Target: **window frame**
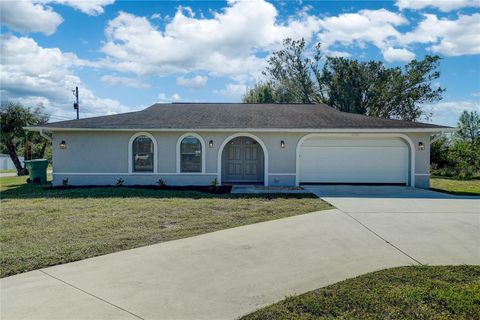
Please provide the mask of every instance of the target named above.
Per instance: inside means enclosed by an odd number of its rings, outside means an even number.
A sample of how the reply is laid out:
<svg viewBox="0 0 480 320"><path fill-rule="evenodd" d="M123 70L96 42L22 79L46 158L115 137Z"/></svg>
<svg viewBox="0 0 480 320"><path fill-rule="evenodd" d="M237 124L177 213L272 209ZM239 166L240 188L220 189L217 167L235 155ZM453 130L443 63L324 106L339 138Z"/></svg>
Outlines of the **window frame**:
<svg viewBox="0 0 480 320"><path fill-rule="evenodd" d="M199 134L191 132L182 135L178 138L176 146L176 173L179 174L183 174L187 175L192 174L204 174L205 172L205 152L206 154L205 142L203 138ZM201 147L201 171L199 172L182 172L181 169L181 144L183 140L188 137L193 137L199 140Z"/></svg>
<svg viewBox="0 0 480 320"><path fill-rule="evenodd" d="M154 136L147 132L139 132L130 137L128 149L128 173L133 174L143 175L148 174L156 174L158 169L158 151L157 142ZM134 171L133 154L133 143L137 137L141 136L145 136L151 139L153 146L153 171Z"/></svg>

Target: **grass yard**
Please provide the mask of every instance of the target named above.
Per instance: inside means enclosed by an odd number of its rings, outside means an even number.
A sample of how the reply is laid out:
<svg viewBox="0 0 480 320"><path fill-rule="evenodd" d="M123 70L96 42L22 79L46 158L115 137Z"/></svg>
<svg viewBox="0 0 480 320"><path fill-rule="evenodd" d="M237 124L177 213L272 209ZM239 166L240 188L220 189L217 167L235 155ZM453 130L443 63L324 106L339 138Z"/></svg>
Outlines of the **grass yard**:
<svg viewBox="0 0 480 320"><path fill-rule="evenodd" d="M454 194L461 195L480 195L480 179L464 180L457 180L449 178L443 177L432 177L430 182L430 186L432 190Z"/></svg>
<svg viewBox="0 0 480 320"><path fill-rule="evenodd" d="M343 281L320 289L297 296L293 296L243 317L242 320L249 320L260 319L265 320L282 319L380 319L428 319L445 320L450 319L467 320L480 319L480 266L410 266L383 270Z"/></svg>
<svg viewBox="0 0 480 320"><path fill-rule="evenodd" d="M0 173L17 173L17 170L15 169L0 169ZM50 164L49 164L47 169L49 173L50 172L52 171L52 168Z"/></svg>
<svg viewBox="0 0 480 320"><path fill-rule="evenodd" d="M1 209L0 214L0 261L1 277L49 266L74 261L118 251L181 238L233 227L297 215L331 208L331 206L312 195L248 195L214 194L192 191L141 189L122 187L79 189L53 189L25 184L26 177L1 177L0 182Z"/></svg>
<svg viewBox="0 0 480 320"><path fill-rule="evenodd" d="M0 169L0 173L15 173L18 171L15 169Z"/></svg>

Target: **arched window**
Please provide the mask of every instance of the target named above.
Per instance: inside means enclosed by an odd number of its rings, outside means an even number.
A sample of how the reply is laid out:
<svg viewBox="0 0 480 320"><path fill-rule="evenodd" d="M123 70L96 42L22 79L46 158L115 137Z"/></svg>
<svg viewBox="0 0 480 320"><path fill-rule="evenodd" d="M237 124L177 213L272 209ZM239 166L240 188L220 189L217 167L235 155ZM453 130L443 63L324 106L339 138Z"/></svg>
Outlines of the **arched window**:
<svg viewBox="0 0 480 320"><path fill-rule="evenodd" d="M145 135L140 135L133 140L132 147L133 172L154 172L154 144L151 138Z"/></svg>
<svg viewBox="0 0 480 320"><path fill-rule="evenodd" d="M202 172L202 144L200 140L196 137L192 136L187 136L181 140L180 147L180 172Z"/></svg>

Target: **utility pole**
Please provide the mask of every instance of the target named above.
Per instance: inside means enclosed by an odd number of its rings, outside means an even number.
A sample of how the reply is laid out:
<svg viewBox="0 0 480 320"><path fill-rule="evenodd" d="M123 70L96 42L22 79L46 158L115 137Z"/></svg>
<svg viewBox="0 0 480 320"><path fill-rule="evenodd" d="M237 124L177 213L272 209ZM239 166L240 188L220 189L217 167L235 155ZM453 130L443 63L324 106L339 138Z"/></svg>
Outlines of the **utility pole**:
<svg viewBox="0 0 480 320"><path fill-rule="evenodd" d="M72 90L74 95L75 99L73 106L76 111L76 118L79 119L79 98L78 87L77 85L75 90Z"/></svg>

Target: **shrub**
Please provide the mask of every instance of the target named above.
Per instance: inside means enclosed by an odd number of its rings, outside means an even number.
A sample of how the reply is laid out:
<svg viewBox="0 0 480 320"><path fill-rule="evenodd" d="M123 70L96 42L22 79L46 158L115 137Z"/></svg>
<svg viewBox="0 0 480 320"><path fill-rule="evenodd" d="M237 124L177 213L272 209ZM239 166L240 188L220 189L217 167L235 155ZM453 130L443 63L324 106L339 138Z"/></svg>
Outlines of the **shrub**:
<svg viewBox="0 0 480 320"><path fill-rule="evenodd" d="M447 156L448 161L451 165L454 176L463 179L468 179L472 178L480 172L480 144L476 143L463 142L457 142L453 144L448 153Z"/></svg>
<svg viewBox="0 0 480 320"><path fill-rule="evenodd" d="M217 192L219 188L219 186L217 178L213 179L215 180L212 180L210 187L210 191L213 192Z"/></svg>
<svg viewBox="0 0 480 320"><path fill-rule="evenodd" d="M448 140L442 138L432 144L431 155L432 173L436 175L446 176L461 179L471 179L480 173L480 143L473 143L459 140L448 142Z"/></svg>
<svg viewBox="0 0 480 320"><path fill-rule="evenodd" d="M124 180L123 178L119 178L116 183L116 186L119 187L123 186L124 184Z"/></svg>
<svg viewBox="0 0 480 320"><path fill-rule="evenodd" d="M432 143L430 147L430 160L432 169L437 169L446 167L449 165L447 157L448 152L449 148L449 140L446 136L442 136L437 140Z"/></svg>
<svg viewBox="0 0 480 320"><path fill-rule="evenodd" d="M167 185L164 179L160 178L157 182L157 184L159 187L160 188L165 188Z"/></svg>

